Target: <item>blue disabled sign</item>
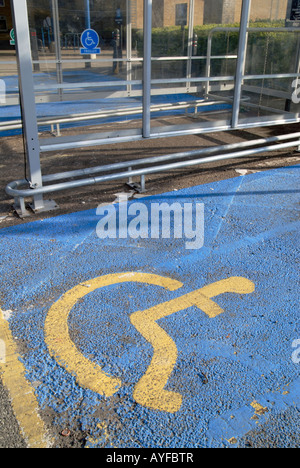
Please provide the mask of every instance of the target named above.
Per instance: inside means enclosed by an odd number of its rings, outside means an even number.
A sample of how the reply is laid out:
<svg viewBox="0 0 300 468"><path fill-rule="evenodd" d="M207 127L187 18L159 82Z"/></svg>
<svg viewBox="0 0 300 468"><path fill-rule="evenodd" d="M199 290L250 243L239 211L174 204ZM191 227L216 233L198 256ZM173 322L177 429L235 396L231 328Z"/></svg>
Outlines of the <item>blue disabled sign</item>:
<svg viewBox="0 0 300 468"><path fill-rule="evenodd" d="M80 50L81 55L88 54L100 54L101 50L98 46L99 42L99 38L98 34L95 30L91 29L86 29L81 35L81 41L82 47Z"/></svg>

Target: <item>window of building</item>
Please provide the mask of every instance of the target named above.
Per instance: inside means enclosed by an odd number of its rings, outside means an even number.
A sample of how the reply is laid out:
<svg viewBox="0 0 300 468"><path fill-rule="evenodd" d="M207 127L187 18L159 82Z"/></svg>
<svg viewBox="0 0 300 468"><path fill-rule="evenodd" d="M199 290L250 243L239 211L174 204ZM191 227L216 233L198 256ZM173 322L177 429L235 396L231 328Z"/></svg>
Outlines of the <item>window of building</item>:
<svg viewBox="0 0 300 468"><path fill-rule="evenodd" d="M187 25L187 3L184 3L180 4L176 4L176 26L183 26Z"/></svg>
<svg viewBox="0 0 300 468"><path fill-rule="evenodd" d="M7 31L8 27L7 29L7 21L6 16L0 16L0 31Z"/></svg>
<svg viewBox="0 0 300 468"><path fill-rule="evenodd" d="M293 0L292 5L291 18L290 18L292 21L297 20L299 21L300 19L300 0Z"/></svg>

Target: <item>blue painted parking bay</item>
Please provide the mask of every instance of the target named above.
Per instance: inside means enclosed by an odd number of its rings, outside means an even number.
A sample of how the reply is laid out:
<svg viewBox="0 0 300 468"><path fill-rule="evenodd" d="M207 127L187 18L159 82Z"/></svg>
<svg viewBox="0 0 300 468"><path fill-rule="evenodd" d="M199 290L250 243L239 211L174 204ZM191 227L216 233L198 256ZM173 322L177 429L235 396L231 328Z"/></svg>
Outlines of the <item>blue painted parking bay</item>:
<svg viewBox="0 0 300 468"><path fill-rule="evenodd" d="M55 447L59 432L65 428L72 434L79 430L86 434L85 447L129 448L268 447L299 446L300 379L299 256L299 165L239 177L127 202L129 207L137 203L149 209L155 203L204 205L204 242L196 248L188 248L186 238L120 237L116 221L116 238L99 239L100 211L92 210L54 217L1 230L1 275L0 298L3 320L13 339L19 362L24 366L26 380L33 390L41 417L51 414L51 426L45 418L45 429ZM117 213L122 205L112 205Z"/></svg>

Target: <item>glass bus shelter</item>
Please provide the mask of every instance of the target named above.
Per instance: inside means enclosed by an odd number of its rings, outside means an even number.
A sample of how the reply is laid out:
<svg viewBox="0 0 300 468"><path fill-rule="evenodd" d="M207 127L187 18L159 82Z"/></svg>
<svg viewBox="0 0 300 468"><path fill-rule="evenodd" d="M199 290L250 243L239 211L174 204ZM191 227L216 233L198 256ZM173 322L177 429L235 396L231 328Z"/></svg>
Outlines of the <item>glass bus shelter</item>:
<svg viewBox="0 0 300 468"><path fill-rule="evenodd" d="M300 0L295 0L137 0L11 0L12 28L5 24L8 35L7 46L0 49L0 136L23 132L26 146L28 178L8 183L5 191L14 198L19 214L26 217L25 199L30 198L32 209L37 212L53 209L56 203L43 199L48 193L112 180L140 176L142 192L146 175L178 167L195 166L205 162L257 154L270 150L300 146L300 133L296 133L248 142L144 159L107 164L101 159L98 166L54 174L43 174L40 155L46 152L123 142L293 123L300 122ZM81 129L77 133L69 129Z"/></svg>

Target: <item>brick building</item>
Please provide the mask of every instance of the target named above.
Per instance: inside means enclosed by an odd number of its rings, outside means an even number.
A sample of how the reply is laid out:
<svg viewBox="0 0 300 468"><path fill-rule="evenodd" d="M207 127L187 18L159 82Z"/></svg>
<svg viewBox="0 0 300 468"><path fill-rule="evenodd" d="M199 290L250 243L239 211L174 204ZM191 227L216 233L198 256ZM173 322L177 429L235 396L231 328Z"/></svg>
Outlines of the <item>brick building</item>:
<svg viewBox="0 0 300 468"><path fill-rule="evenodd" d="M195 0L194 25L213 24L227 24L239 22L242 4L242 0ZM188 22L190 0L153 0L153 27L165 27L179 25L181 20ZM267 20L286 19L288 8L292 0L252 0L251 15L251 20ZM131 0L133 12L133 23L138 28L142 28L143 24L143 0Z"/></svg>
<svg viewBox="0 0 300 468"><path fill-rule="evenodd" d="M213 24L230 24L239 22L241 10L242 0L194 0L194 25ZM187 25L189 18L190 0L153 0L153 28ZM300 0L252 0L251 15L251 20L264 20L289 19L292 11L300 17ZM126 0L90 0L90 5L92 24L98 31L103 32L113 30L115 26L115 16L117 8L121 9L126 25ZM80 32L84 26L84 0L64 0L59 2L59 8L61 15L61 28L73 32ZM10 0L0 0L0 49L9 48L9 33L12 26L12 20ZM44 19L51 14L50 0L28 0L32 20L31 22L37 29L41 27ZM132 28L143 29L143 6L144 0L130 0Z"/></svg>

